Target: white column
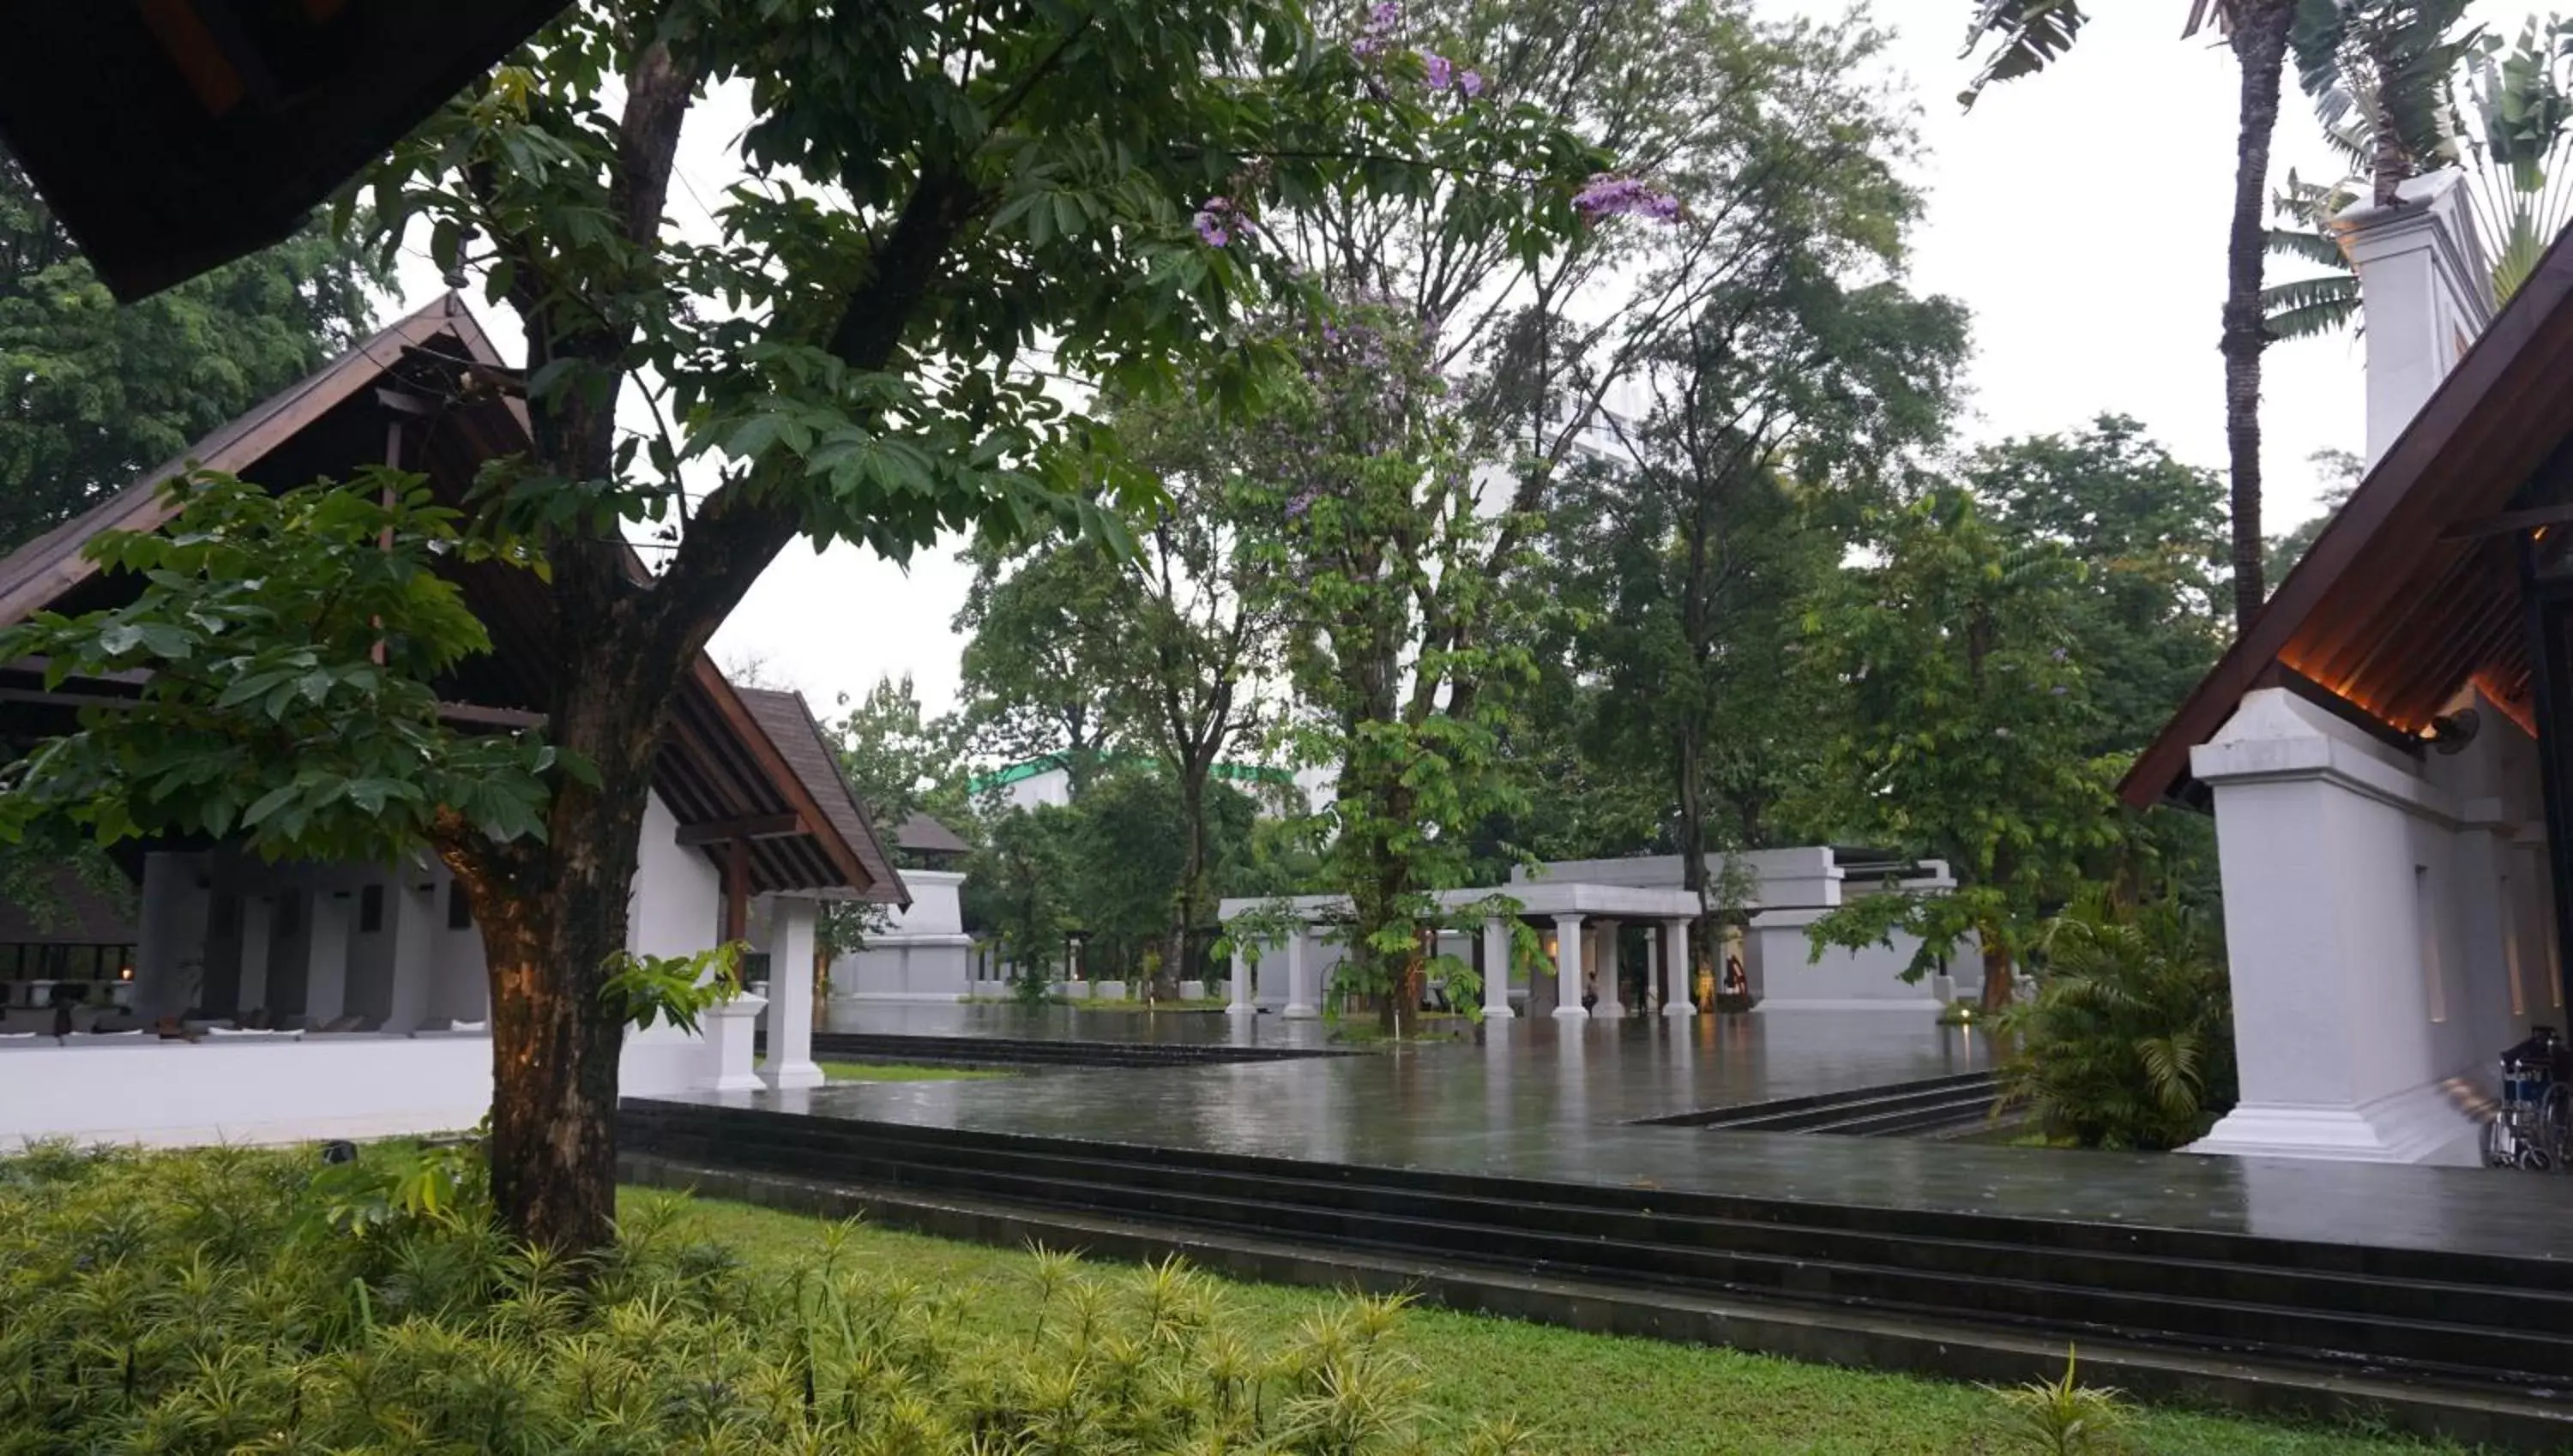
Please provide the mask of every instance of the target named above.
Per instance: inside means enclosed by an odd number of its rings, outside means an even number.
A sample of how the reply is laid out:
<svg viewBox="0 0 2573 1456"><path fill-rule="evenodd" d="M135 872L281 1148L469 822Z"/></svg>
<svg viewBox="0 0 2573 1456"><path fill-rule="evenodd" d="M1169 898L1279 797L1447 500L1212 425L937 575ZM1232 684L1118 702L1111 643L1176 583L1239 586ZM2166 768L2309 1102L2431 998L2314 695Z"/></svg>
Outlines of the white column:
<svg viewBox="0 0 2573 1456"><path fill-rule="evenodd" d="M2192 750L2192 772L2213 791L2241 1099L2191 1151L2383 1161L2471 1161L2478 1129L2442 1084L2470 1069L2440 1054L2435 995L2443 953L2422 857L2439 849L2422 821L2456 818L2411 762L2283 688L2252 691L2213 740Z"/></svg>
<svg viewBox="0 0 2573 1456"><path fill-rule="evenodd" d="M382 1030L403 1035L417 1030L427 1015L434 965L435 932L441 924L434 877L419 865L401 864L394 884L388 887L394 940L389 1009Z"/></svg>
<svg viewBox="0 0 2573 1456"><path fill-rule="evenodd" d="M1290 930L1286 939L1286 981L1287 1003L1283 1012L1283 1018L1289 1020L1310 1020L1318 1018L1317 1000L1309 975L1305 945L1307 937L1303 927L1297 926Z"/></svg>
<svg viewBox="0 0 2573 1456"><path fill-rule="evenodd" d="M766 1000L756 995L745 994L729 1002L708 1009L700 1019L701 1028L714 1053L712 1089L719 1092L759 1092L765 1089L754 1068L755 1047L754 1033Z"/></svg>
<svg viewBox="0 0 2573 1456"><path fill-rule="evenodd" d="M236 1017L266 1006L269 966L276 901L267 895L245 895L241 902L240 948L241 954L234 1009Z"/></svg>
<svg viewBox="0 0 2573 1456"><path fill-rule="evenodd" d="M2333 222L2361 288L2364 319L2367 456L2372 466L2401 434L2492 317L2491 269L2481 250L2462 172L2434 172L2403 183L2396 204L2382 209L2365 199L2341 213Z"/></svg>
<svg viewBox="0 0 2573 1456"><path fill-rule="evenodd" d="M766 942L769 971L769 994L766 1015L767 1053L762 1070L768 1085L782 1091L823 1085L824 1075L812 1059L812 984L815 959L816 903L808 899L780 896L770 898Z"/></svg>
<svg viewBox="0 0 2573 1456"><path fill-rule="evenodd" d="M1664 985L1663 1016L1668 1017L1689 1017L1695 1014L1690 995L1687 941L1689 923L1682 919L1663 922L1659 939Z"/></svg>
<svg viewBox="0 0 2573 1456"><path fill-rule="evenodd" d="M1582 916L1575 914L1558 914L1555 919L1558 1002L1552 1015L1558 1020L1584 1020L1590 1015L1581 1003L1582 989Z"/></svg>
<svg viewBox="0 0 2573 1456"><path fill-rule="evenodd" d="M1488 1021L1506 1021L1515 1017L1507 999L1512 948L1511 919L1495 916L1487 919L1483 931L1484 994L1482 1015Z"/></svg>
<svg viewBox="0 0 2573 1456"><path fill-rule="evenodd" d="M1621 921L1604 919L1597 922L1598 952L1597 974L1599 987L1598 1002L1593 1014L1602 1018L1622 1018L1627 1012L1621 1001L1619 987L1621 967L1620 944Z"/></svg>
<svg viewBox="0 0 2573 1456"><path fill-rule="evenodd" d="M1246 949L1238 942L1232 950L1229 992L1228 1017L1255 1017L1258 1011L1253 995L1252 974Z"/></svg>
<svg viewBox="0 0 2573 1456"><path fill-rule="evenodd" d="M345 893L319 887L311 894L306 972L306 1025L318 1027L345 1015L349 941L350 902Z"/></svg>

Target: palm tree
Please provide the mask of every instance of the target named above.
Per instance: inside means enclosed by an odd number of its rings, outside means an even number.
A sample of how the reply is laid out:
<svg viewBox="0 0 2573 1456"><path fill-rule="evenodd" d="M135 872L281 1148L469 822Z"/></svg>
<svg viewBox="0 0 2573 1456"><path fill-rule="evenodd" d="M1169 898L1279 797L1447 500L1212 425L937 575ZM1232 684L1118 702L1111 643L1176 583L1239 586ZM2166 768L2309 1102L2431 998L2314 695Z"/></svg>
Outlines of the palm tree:
<svg viewBox="0 0 2573 1456"><path fill-rule="evenodd" d="M2227 241L2226 290L2219 347L2223 360L2236 627L2246 628L2263 599L2258 402L2262 352L2270 341L2261 306L2267 175L2291 27L2302 12L2335 5L2335 0L2190 0L2182 38L2213 28L2226 37L2240 71L2234 196ZM2087 19L2078 0L1977 0L1966 53L1990 44L1994 48L1960 100L1969 107L1985 85L2040 71L2072 45Z"/></svg>
<svg viewBox="0 0 2573 1456"><path fill-rule="evenodd" d="M2386 157L2410 155L2431 166L2459 166L2467 179L2466 197L2490 268L2495 305L2507 302L2573 215L2573 23L2530 19L2514 42L2474 33L2444 40L2426 59L2450 65L2437 84L2440 106L2427 117L2408 105L2402 111L2416 138L2404 146L2387 150L2375 142L2377 108L2360 104L2361 95L2382 94L2367 72L2331 85L2318 103L2332 144L2361 175L2331 185L2302 182L2293 172L2272 202L2281 225L2269 231L2270 252L2315 263L2326 272L2264 289L2264 312L2273 338L2290 339L2335 332L2358 322L2358 283L2340 246L2334 218L2366 192L2382 193L2405 177L2385 166Z"/></svg>

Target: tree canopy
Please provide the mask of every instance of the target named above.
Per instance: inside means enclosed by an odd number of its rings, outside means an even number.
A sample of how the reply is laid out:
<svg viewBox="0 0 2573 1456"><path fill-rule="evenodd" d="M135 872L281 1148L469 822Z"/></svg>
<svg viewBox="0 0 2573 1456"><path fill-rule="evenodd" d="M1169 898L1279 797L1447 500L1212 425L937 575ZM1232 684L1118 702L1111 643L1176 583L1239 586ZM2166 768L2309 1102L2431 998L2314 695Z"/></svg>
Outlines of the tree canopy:
<svg viewBox="0 0 2573 1456"><path fill-rule="evenodd" d="M118 305L14 161L0 154L0 370L8 380L8 407L0 412L0 552L13 548L153 467L177 459L187 446L350 347L372 327L372 288L383 279L354 241L342 242L318 225L284 243L130 306Z"/></svg>

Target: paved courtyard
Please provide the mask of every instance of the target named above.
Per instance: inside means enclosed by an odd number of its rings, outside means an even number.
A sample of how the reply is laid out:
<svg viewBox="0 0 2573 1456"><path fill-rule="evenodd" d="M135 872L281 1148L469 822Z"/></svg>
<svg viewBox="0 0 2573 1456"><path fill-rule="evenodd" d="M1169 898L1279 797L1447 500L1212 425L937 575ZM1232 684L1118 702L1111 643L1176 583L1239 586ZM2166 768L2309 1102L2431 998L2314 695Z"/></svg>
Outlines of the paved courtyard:
<svg viewBox="0 0 2573 1456"><path fill-rule="evenodd" d="M1736 1131L1638 1123L1675 1113L1941 1077L1990 1067L1988 1038L1902 1013L1811 1011L1734 1017L1466 1026L1458 1039L1350 1056L1203 1067L1058 1073L997 1081L832 1086L799 1092L699 1095L698 1101L917 1126L1556 1181L1769 1196L1816 1202L2228 1232L2286 1239L2573 1260L2573 1179L2434 1167L2052 1150L1939 1141ZM1189 1013L1151 1016L983 1006L892 1006L832 1013L830 1029L885 1034L1322 1045L1325 1026Z"/></svg>

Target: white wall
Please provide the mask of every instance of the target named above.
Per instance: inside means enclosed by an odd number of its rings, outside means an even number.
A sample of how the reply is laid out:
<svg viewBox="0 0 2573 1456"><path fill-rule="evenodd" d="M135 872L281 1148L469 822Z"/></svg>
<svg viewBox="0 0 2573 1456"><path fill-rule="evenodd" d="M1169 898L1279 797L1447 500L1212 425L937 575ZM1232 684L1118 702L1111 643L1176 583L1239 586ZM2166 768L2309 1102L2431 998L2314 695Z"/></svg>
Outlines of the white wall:
<svg viewBox="0 0 2573 1456"><path fill-rule="evenodd" d="M43 1136L165 1145L222 1142L279 1142L328 1137L364 1137L469 1128L488 1110L492 1054L487 1036L433 1034L412 1039L376 1036L183 1043L136 1037L59 1046L46 1039L24 1046L0 1044L0 1148Z"/></svg>
<svg viewBox="0 0 2573 1456"><path fill-rule="evenodd" d="M720 871L704 852L676 843L676 820L656 794L647 801L628 921L628 949L637 955L688 956L715 944L722 933L723 897Z"/></svg>

